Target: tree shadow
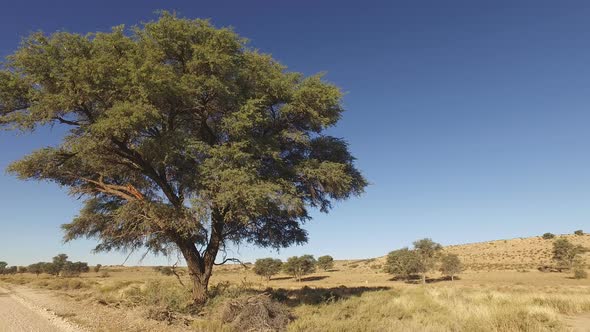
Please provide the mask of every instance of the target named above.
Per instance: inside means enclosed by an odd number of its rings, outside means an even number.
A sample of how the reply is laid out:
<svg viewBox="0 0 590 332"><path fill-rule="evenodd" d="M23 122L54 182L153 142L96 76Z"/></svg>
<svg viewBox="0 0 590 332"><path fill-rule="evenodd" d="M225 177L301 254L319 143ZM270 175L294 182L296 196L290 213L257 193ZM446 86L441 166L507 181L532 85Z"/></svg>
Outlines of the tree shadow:
<svg viewBox="0 0 590 332"><path fill-rule="evenodd" d="M317 281L322 280L328 278L328 276L309 276L311 277L307 277L301 278L302 283L303 282L310 281Z"/></svg>
<svg viewBox="0 0 590 332"><path fill-rule="evenodd" d="M272 298L293 307L305 304L309 305L328 304L352 297L359 296L364 293L367 292L381 291L390 289L390 287L353 287L349 288L344 286L328 288L311 288L306 286L300 289L291 289L289 290L280 288L276 289L268 288L264 292L270 294Z"/></svg>
<svg viewBox="0 0 590 332"><path fill-rule="evenodd" d="M285 277L275 277L270 279L270 281L274 281L285 280L293 279L293 277L289 276Z"/></svg>
<svg viewBox="0 0 590 332"><path fill-rule="evenodd" d="M402 281L408 284L420 284L422 283L422 279L420 275L411 275L406 279L407 278L397 277L397 276L389 279L389 281ZM452 278L449 276L441 276L443 277L435 278L426 278L426 282L427 284L448 281L452 281ZM457 281L462 279L458 276L454 276L454 281Z"/></svg>

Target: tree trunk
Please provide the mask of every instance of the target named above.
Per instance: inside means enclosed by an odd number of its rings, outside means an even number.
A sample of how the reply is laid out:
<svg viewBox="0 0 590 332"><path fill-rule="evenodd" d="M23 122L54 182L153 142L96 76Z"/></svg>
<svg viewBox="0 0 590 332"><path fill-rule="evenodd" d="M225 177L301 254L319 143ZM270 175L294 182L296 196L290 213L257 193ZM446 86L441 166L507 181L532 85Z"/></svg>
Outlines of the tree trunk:
<svg viewBox="0 0 590 332"><path fill-rule="evenodd" d="M422 275L422 284L426 284L426 275L424 272Z"/></svg>
<svg viewBox="0 0 590 332"><path fill-rule="evenodd" d="M454 281L454 275L451 275L451 280Z"/></svg>
<svg viewBox="0 0 590 332"><path fill-rule="evenodd" d="M197 249L193 241L186 239L176 238L176 243L183 255L187 264L192 285L192 295L194 303L197 307L202 307L208 299L208 285L212 272L216 257L222 241L223 219L220 213L214 211L212 218L212 225L211 233L207 247L202 255Z"/></svg>

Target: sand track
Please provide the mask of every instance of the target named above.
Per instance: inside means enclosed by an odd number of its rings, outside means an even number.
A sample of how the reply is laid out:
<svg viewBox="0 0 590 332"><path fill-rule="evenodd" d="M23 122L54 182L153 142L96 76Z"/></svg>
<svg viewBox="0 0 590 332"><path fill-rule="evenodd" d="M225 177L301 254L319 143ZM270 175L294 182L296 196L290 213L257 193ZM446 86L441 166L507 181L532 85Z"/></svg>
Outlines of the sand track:
<svg viewBox="0 0 590 332"><path fill-rule="evenodd" d="M0 332L38 332L79 332L80 330L48 311L34 305L13 292L0 287Z"/></svg>

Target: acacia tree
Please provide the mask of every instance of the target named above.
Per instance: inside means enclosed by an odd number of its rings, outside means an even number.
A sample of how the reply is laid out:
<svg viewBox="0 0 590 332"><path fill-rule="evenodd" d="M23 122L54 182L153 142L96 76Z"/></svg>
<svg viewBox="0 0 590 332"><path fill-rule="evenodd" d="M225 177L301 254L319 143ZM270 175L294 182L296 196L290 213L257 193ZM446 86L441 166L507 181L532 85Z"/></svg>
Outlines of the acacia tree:
<svg viewBox="0 0 590 332"><path fill-rule="evenodd" d="M316 264L315 258L311 255L304 255L299 257L295 256L291 257L283 264L283 268L284 272L292 276L299 282L301 282L303 276L315 272Z"/></svg>
<svg viewBox="0 0 590 332"><path fill-rule="evenodd" d="M557 262L557 267L559 270L568 269L572 268L574 261L579 254L583 253L584 250L582 246L573 244L566 238L560 238L554 241L552 250L553 256L553 260Z"/></svg>
<svg viewBox="0 0 590 332"><path fill-rule="evenodd" d="M98 239L97 251L146 249L155 253L171 254L177 250L185 257L192 282L192 295L196 304L205 303L213 264L227 261L216 257L227 244L246 241L260 246L278 248L306 242L307 234L301 225L310 219L308 209L315 208L328 213L334 201L363 193L366 182L358 170L344 140L326 135L324 131L338 122L342 112L340 89L318 75L307 77L287 70L270 56L247 47L245 40L228 28L217 29L206 20L190 20L163 13L159 19L129 30L121 26L113 28L112 32L84 35L60 32L49 35L34 32L6 61L0 71L0 125L27 131L43 125L63 125L67 131L59 145L38 150L9 166L8 170L22 179L51 181L68 188L74 197L85 199L85 204L75 219L64 227L66 241L86 237Z"/></svg>
<svg viewBox="0 0 590 332"><path fill-rule="evenodd" d="M440 253L442 250L442 246L428 238L418 240L413 243L414 247L419 263L417 267L417 272L421 273L422 279L422 283L425 284L426 282L426 274L434 268L439 258Z"/></svg>
<svg viewBox="0 0 590 332"><path fill-rule="evenodd" d="M441 265L440 270L443 274L451 277L451 281L453 281L456 274L460 273L463 269L462 263L458 255L454 254L447 254L442 256L441 261Z"/></svg>
<svg viewBox="0 0 590 332"><path fill-rule="evenodd" d="M318 257L317 264L317 266L325 271L329 271L328 270L333 268L334 266L334 260L332 256L328 255L326 255Z"/></svg>
<svg viewBox="0 0 590 332"><path fill-rule="evenodd" d="M420 265L419 259L415 251L409 250L407 247L400 249L390 252L387 256L384 272L390 273L401 279L408 280L413 273L418 273Z"/></svg>
<svg viewBox="0 0 590 332"><path fill-rule="evenodd" d="M256 259L253 270L255 274L265 277L268 283L271 280L272 276L278 274L281 270L283 264L280 259L266 258L261 259Z"/></svg>

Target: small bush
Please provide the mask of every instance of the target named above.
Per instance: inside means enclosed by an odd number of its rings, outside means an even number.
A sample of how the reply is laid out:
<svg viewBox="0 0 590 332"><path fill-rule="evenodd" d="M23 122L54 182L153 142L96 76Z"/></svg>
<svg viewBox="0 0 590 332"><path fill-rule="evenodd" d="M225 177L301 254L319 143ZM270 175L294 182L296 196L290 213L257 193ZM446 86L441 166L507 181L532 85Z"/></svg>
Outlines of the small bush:
<svg viewBox="0 0 590 332"><path fill-rule="evenodd" d="M584 235L584 234L583 230L577 230L573 233L576 235L580 236Z"/></svg>
<svg viewBox="0 0 590 332"><path fill-rule="evenodd" d="M297 281L301 281L302 276L315 272L316 262L315 258L311 255L304 255L299 257L295 256L291 257L283 264L283 268L284 272L294 277Z"/></svg>
<svg viewBox="0 0 590 332"><path fill-rule="evenodd" d="M547 232L549 233L544 233L542 236L543 239L547 240L555 238L555 235L552 233Z"/></svg>
<svg viewBox="0 0 590 332"><path fill-rule="evenodd" d="M323 270L326 271L333 268L334 266L334 260L332 256L326 255L318 258L317 262L317 266Z"/></svg>
<svg viewBox="0 0 590 332"><path fill-rule="evenodd" d="M575 270L574 268L574 279L584 279L588 278L588 274L587 273L584 269L580 268L576 268Z"/></svg>
<svg viewBox="0 0 590 332"><path fill-rule="evenodd" d="M278 274L281 270L282 266L282 262L280 259L266 258L261 259L257 259L254 266L254 270L255 274L259 275L266 278L268 282L271 280L272 276Z"/></svg>

